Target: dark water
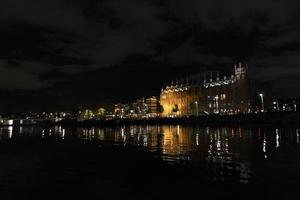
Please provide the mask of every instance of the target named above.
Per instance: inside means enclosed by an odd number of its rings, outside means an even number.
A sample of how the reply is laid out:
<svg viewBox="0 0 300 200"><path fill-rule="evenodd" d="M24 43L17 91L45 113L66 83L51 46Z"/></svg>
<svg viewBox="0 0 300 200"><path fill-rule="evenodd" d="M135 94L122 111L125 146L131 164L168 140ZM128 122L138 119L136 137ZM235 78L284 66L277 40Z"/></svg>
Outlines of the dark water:
<svg viewBox="0 0 300 200"><path fill-rule="evenodd" d="M38 138L45 140L52 138L59 140L64 140L77 141L88 144L91 142L99 141L99 145L119 145L124 146L129 145L133 145L151 152L158 152L158 156L166 162L170 164L184 164L201 165L205 164L215 173L213 179L230 179L237 174L240 174L240 182L248 182L255 171L255 162L259 161L263 162L269 159L277 159L282 162L291 163L299 161L300 157L293 157L290 155L300 153L300 134L299 129L293 128L234 128L188 127L179 126L134 126L111 128L87 128L66 129L59 126L51 128L29 127L17 127L19 128L8 127L0 128L0 140L3 141L15 140L27 138Z"/></svg>
<svg viewBox="0 0 300 200"><path fill-rule="evenodd" d="M189 170L194 170L205 182L212 183L238 184L249 185L259 183L266 185L271 184L272 191L282 187L289 187L290 189L285 195L294 197L290 191L296 192L300 182L300 133L299 129L292 127L279 128L273 127L264 128L254 127L249 128L233 127L192 127L179 125L177 126L126 126L110 128L65 128L58 126L50 128L32 127L4 127L0 128L0 169L0 180L8 179L5 175L6 171L12 173L7 163L13 159L7 157L6 152L1 146L6 146L8 143L12 149L19 141L34 141L32 142L50 141L54 144L64 142L82 144L82 149L86 146L95 146L100 149L108 146L119 147L135 146L139 150L148 152L152 152L155 160L161 160L167 165L182 167L189 166ZM34 167L27 166L28 170L35 171ZM10 154L10 156L15 156L18 152ZM25 155L30 158L31 154L30 152ZM18 167L14 166L16 172ZM21 159L26 160L26 157Z"/></svg>

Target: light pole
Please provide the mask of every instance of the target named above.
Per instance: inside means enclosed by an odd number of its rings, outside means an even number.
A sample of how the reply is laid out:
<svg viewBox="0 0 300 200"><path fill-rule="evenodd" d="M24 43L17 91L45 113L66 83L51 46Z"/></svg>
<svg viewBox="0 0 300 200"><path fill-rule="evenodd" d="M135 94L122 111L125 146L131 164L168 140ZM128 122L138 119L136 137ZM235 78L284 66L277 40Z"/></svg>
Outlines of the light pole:
<svg viewBox="0 0 300 200"><path fill-rule="evenodd" d="M261 112L264 112L264 96L261 92L259 95L261 99Z"/></svg>
<svg viewBox="0 0 300 200"><path fill-rule="evenodd" d="M198 101L195 101L196 109L196 115L198 118Z"/></svg>

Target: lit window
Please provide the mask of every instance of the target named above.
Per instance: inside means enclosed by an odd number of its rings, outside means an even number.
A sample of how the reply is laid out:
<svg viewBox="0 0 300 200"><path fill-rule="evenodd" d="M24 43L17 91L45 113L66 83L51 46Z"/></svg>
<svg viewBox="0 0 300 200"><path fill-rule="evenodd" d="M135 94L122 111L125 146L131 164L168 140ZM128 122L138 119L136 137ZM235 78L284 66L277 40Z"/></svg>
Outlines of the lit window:
<svg viewBox="0 0 300 200"><path fill-rule="evenodd" d="M221 100L225 100L226 98L226 94L221 94Z"/></svg>

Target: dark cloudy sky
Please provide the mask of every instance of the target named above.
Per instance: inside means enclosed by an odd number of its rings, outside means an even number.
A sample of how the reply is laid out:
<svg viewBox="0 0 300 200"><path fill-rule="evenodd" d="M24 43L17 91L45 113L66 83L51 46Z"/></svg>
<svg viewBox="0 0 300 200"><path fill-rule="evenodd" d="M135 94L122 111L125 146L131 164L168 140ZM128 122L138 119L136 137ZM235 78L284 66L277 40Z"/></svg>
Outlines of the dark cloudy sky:
<svg viewBox="0 0 300 200"><path fill-rule="evenodd" d="M0 0L0 111L5 111L71 108L81 105L93 106L121 101L125 102L140 96L158 95L162 84L178 77L183 77L207 69L219 70L230 69L235 62L242 61L248 63L255 78L273 83L277 94L281 96L299 96L300 86L300 11L300 0L254 0L250 1L230 0L72 0Z"/></svg>

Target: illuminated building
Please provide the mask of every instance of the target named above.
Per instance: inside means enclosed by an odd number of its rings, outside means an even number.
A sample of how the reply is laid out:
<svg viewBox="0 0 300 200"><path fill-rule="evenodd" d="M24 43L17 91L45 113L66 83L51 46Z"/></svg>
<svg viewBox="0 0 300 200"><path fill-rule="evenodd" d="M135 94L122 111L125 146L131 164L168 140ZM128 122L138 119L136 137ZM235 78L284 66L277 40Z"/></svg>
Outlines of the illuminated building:
<svg viewBox="0 0 300 200"><path fill-rule="evenodd" d="M145 102L148 108L148 113L150 114L154 114L155 116L158 112L158 98L154 96L153 97L147 98L146 98Z"/></svg>
<svg viewBox="0 0 300 200"><path fill-rule="evenodd" d="M124 118L133 118L137 117L141 118L146 117L156 117L158 112L158 98L154 96L147 98L142 98L138 99L134 102L127 104L115 104L114 110L114 114L118 117Z"/></svg>
<svg viewBox="0 0 300 200"><path fill-rule="evenodd" d="M117 103L119 104L115 104L114 107L114 114L118 117L123 118L125 114L125 109L129 106L124 105L126 104Z"/></svg>
<svg viewBox="0 0 300 200"><path fill-rule="evenodd" d="M163 108L162 116L168 117L179 116L189 116L191 115L196 116L206 114L219 114L223 115L227 114L250 113L263 110L258 103L259 91L256 83L248 78L247 73L247 65L240 64L235 65L234 74L228 77L219 78L219 73L214 78L212 72L208 81L205 76L201 82L202 83L184 83L178 84L178 83L167 86L161 90L160 103Z"/></svg>
<svg viewBox="0 0 300 200"><path fill-rule="evenodd" d="M300 98L289 98L287 99L279 99L273 102L273 111L280 111L291 112L291 111L295 112L299 111L300 107Z"/></svg>
<svg viewBox="0 0 300 200"><path fill-rule="evenodd" d="M200 102L202 95L202 91L201 93L202 88L196 85L191 85L187 84L179 84L168 86L164 89L161 90L160 103L163 107L163 111L162 115L165 116L172 116L170 115L183 116L190 115L196 111L195 107L199 107L198 102Z"/></svg>

